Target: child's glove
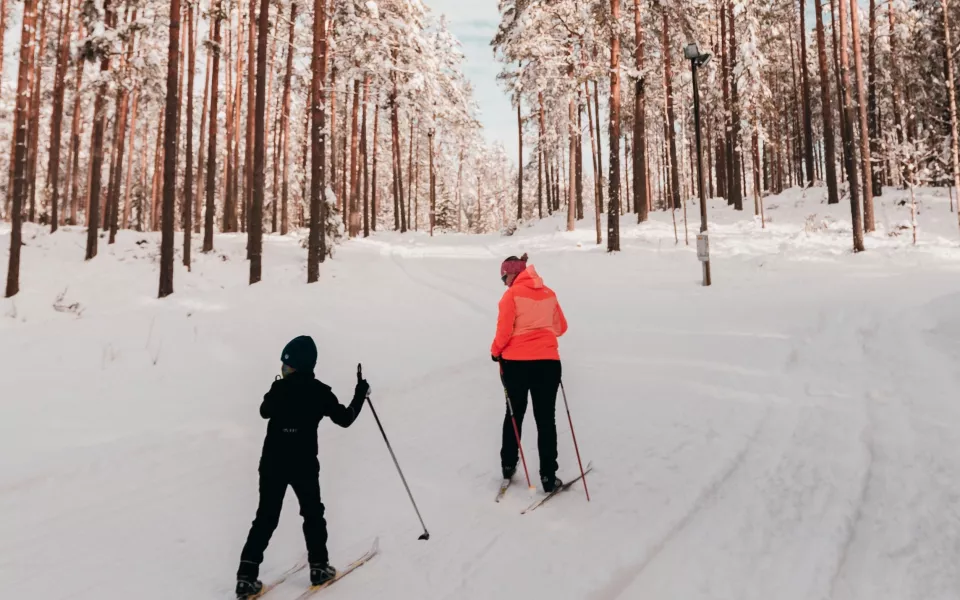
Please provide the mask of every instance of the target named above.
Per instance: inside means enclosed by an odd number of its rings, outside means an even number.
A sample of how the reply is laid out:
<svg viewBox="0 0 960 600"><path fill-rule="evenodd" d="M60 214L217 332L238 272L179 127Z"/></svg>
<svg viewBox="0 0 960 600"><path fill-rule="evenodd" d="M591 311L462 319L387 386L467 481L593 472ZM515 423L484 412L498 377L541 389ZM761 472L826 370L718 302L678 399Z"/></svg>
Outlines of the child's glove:
<svg viewBox="0 0 960 600"><path fill-rule="evenodd" d="M367 398L370 396L371 388L367 381L360 379L357 384L355 390L355 398Z"/></svg>

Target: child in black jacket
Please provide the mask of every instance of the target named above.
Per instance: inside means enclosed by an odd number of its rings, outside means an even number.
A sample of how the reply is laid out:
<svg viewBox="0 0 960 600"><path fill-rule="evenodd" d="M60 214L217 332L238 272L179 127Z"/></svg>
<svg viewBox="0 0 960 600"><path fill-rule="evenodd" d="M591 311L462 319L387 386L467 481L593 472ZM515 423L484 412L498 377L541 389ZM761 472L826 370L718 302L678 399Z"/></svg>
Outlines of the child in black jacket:
<svg viewBox="0 0 960 600"><path fill-rule="evenodd" d="M318 353L315 344L309 336L300 336L289 343L282 352L283 378L275 381L260 407L261 416L269 421L259 467L259 506L242 553L237 578L236 594L239 599L254 596L262 590L262 583L257 579L264 552L278 523L287 486L291 486L299 501L310 566L311 585L319 585L334 577L337 571L329 565L326 545L327 531L323 505L320 498L317 435L318 423L326 416L343 428L349 427L357 418L370 389L366 381L359 378L352 402L346 407L340 404L330 388L313 377Z"/></svg>

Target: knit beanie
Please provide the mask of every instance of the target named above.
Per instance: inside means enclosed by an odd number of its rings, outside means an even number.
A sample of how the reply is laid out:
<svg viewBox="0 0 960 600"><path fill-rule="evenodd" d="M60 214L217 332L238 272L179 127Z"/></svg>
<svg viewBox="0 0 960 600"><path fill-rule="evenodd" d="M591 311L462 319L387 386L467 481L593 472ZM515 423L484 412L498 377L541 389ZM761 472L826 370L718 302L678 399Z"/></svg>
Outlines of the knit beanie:
<svg viewBox="0 0 960 600"><path fill-rule="evenodd" d="M518 258L514 256L509 257L502 262L500 273L502 278L509 274L518 275L526 270L528 257L525 252L522 257Z"/></svg>
<svg viewBox="0 0 960 600"><path fill-rule="evenodd" d="M312 338L304 335L296 337L284 347L281 357L282 363L289 366L298 371L312 372L316 365L318 353L317 348Z"/></svg>

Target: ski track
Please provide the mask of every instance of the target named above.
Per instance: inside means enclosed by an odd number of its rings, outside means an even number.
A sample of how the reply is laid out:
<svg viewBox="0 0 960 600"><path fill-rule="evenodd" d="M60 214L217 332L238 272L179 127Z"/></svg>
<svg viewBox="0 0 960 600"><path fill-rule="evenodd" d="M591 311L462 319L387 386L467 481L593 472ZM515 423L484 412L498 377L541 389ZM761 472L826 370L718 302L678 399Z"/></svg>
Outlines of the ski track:
<svg viewBox="0 0 960 600"><path fill-rule="evenodd" d="M635 580L642 576L646 569L680 533L684 530L718 493L744 463L747 454L755 444L770 415L767 409L758 421L757 425L737 455L727 464L726 468L719 472L717 477L704 487L685 512L646 553L640 561L620 570L606 586L590 595L593 600L615 600L623 595Z"/></svg>

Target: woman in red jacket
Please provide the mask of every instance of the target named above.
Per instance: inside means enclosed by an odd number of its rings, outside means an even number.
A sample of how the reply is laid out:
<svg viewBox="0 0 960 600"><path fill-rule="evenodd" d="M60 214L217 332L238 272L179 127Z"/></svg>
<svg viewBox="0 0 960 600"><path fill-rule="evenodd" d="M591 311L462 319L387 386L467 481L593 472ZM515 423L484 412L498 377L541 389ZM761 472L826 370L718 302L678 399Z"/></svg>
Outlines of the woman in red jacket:
<svg viewBox="0 0 960 600"><path fill-rule="evenodd" d="M522 430L522 424L527 405L528 393L532 399L534 417L537 423L541 482L545 491L550 492L563 483L557 477L557 443L555 408L562 373L557 340L567 331L567 322L554 292L545 285L533 266L527 266L527 254L519 258L511 256L501 264L501 279L508 288L499 302L499 314L496 333L491 349L492 359L501 363L503 381L515 415L518 430ZM510 479L516 472L519 450L508 410L503 423L501 457L501 463L504 479Z"/></svg>

